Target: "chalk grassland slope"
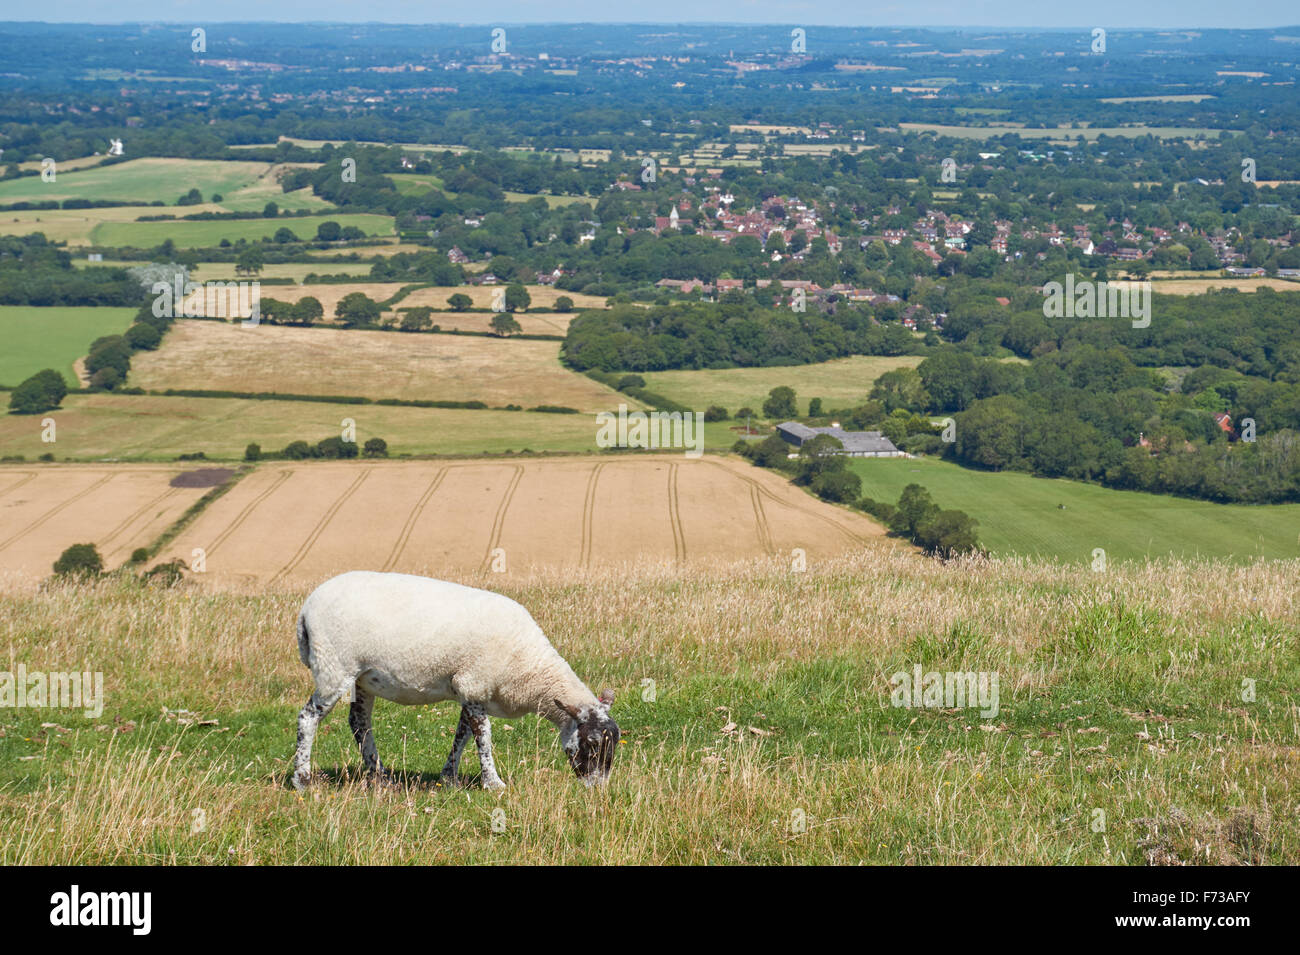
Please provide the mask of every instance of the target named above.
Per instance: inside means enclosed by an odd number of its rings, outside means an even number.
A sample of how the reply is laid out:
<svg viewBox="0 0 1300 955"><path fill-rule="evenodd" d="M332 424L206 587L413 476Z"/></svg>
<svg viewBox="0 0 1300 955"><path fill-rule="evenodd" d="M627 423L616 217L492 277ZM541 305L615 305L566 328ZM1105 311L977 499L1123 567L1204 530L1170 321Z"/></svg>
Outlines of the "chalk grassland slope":
<svg viewBox="0 0 1300 955"><path fill-rule="evenodd" d="M592 379L564 368L558 361L560 342L502 338L276 326L245 327L240 324L211 321L177 321L158 350L134 357L129 384L151 390L194 389L437 400L480 400L495 408L514 403L525 407L548 404L595 412L617 407L620 395Z"/></svg>
<svg viewBox="0 0 1300 955"><path fill-rule="evenodd" d="M596 451L597 427L593 415L404 407L316 402L98 394L68 396L56 412L58 442L52 449L59 459L175 460L178 455L203 451L208 458L238 461L250 442L276 452L295 440L317 441L340 434L344 418L354 420L359 443L376 436L387 440L391 454L475 455L527 450L569 452ZM25 455L29 460L52 450L41 441L41 416L0 415L0 455ZM728 448L738 436L720 425L705 426L707 447Z"/></svg>
<svg viewBox="0 0 1300 955"><path fill-rule="evenodd" d="M120 565L136 547L147 546L206 491L202 488L171 487L169 483L182 469L142 466L41 465L37 467L0 466L0 581L27 580L49 577L53 563L68 546L78 543L95 543L108 566Z"/></svg>
<svg viewBox="0 0 1300 955"><path fill-rule="evenodd" d="M762 405L773 387L788 386L795 390L800 413L806 414L810 398L821 397L826 410L859 404L865 400L877 378L885 372L902 367L915 367L922 359L918 356L882 357L855 356L808 365L708 370L684 370L642 373L649 390L695 408L703 409L711 405L723 406L733 415L742 407L748 406L761 416Z"/></svg>
<svg viewBox="0 0 1300 955"><path fill-rule="evenodd" d="M996 555L1025 555L1091 566L1095 548L1104 549L1108 562L1196 556L1247 561L1259 557L1275 559L1300 556L1300 505L1245 506L1221 504L1132 491L1117 490L1079 482L1042 478L1015 472L990 472L967 469L946 461L924 459L857 459L849 466L863 478L862 495L894 504L907 483L924 485L942 508L963 510L980 521L979 540Z"/></svg>
<svg viewBox="0 0 1300 955"><path fill-rule="evenodd" d="M878 526L861 515L818 502L781 479L733 459L649 455L626 458L593 457L531 460L329 464L288 462L263 466L218 500L172 542L168 555L187 557L195 547L207 553L207 582L219 587L250 581L276 586L285 581L311 582L348 569L392 570L440 576L490 570L498 548L508 572L545 568L694 562L785 554L801 547L810 560L871 546L892 546Z"/></svg>
<svg viewBox="0 0 1300 955"><path fill-rule="evenodd" d="M60 371L70 386L76 386L78 381L72 364L85 355L96 338L126 332L135 313L135 309L103 307L62 307L0 306L0 383L13 387L40 370L50 368Z"/></svg>
<svg viewBox="0 0 1300 955"><path fill-rule="evenodd" d="M224 594L136 587L126 581L0 598L0 646L31 669L104 671L106 708L95 720L76 710L1 710L7 737L0 744L0 864L858 864L1300 864L1300 760L1296 759L1300 669L1300 560L1241 567L1208 563L1118 567L1106 575L1051 564L935 562L876 546L792 573L788 557L761 558L735 565L565 571L532 577L473 573L457 579L499 590L524 604L588 685L614 688L622 740L609 786L590 791L573 779L550 724L531 716L495 723L496 762L510 787L504 797L478 789L473 746L460 767L467 788L435 785L457 721L455 706L405 707L379 700L374 715L379 752L400 781L395 789L363 784L344 704L328 716L314 748L317 779L304 799L287 787L297 713L312 689L297 652L293 626L307 588ZM891 674L923 670L999 673L999 713L983 720L977 710L891 706ZM504 831L493 831L493 809L505 807ZM1252 701L1242 701L1242 678L1256 681Z"/></svg>

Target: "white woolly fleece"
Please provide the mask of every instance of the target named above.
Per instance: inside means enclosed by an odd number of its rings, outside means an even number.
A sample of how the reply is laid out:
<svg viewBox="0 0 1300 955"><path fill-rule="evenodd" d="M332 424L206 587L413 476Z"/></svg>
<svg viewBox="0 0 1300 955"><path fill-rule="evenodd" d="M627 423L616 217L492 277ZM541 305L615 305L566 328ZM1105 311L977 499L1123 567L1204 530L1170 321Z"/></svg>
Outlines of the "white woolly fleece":
<svg viewBox="0 0 1300 955"><path fill-rule="evenodd" d="M298 620L299 655L312 672L319 694L350 698L354 683L378 697L405 704L424 704L447 700L480 704L489 716L514 718L534 711L562 728L570 718L553 703L556 698L574 707L595 706L597 701L521 605L505 596L479 589L412 575L354 571L327 580L307 598Z"/></svg>

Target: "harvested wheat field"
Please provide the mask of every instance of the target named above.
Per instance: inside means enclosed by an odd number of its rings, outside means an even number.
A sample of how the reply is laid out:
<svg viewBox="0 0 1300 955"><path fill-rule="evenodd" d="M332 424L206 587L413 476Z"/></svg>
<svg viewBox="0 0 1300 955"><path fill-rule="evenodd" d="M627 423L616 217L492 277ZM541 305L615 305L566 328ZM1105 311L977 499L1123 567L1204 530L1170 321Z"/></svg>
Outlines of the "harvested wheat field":
<svg viewBox="0 0 1300 955"><path fill-rule="evenodd" d="M171 329L159 350L139 353L132 365L130 384L147 389L195 389L292 394L357 396L419 400L483 401L494 408L516 403L526 408L546 404L595 411L611 409L627 399L587 377L565 369L559 362L560 342L496 338L260 325L256 327L213 321L180 321Z"/></svg>
<svg viewBox="0 0 1300 955"><path fill-rule="evenodd" d="M103 466L43 465L36 467L0 467L0 582L49 577L53 563L70 544L95 543L108 569L124 562L135 548L147 546L207 490L203 487L173 486L184 470L176 467L124 465Z"/></svg>
<svg viewBox="0 0 1300 955"><path fill-rule="evenodd" d="M572 320L577 316L573 313L518 313L513 316L523 334L564 336ZM484 333L492 332L491 324L495 313L442 311L432 313L429 321L440 329ZM403 303L399 308L407 307Z"/></svg>
<svg viewBox="0 0 1300 955"><path fill-rule="evenodd" d="M778 477L733 459L637 455L488 461L289 463L261 466L182 531L162 556L191 560L197 547L204 553L206 580L219 587L241 585L304 586L349 569L389 570L437 576L472 573L515 573L570 568L674 564L785 555L801 548L809 560L886 544L881 528L863 516L816 501Z"/></svg>
<svg viewBox="0 0 1300 955"><path fill-rule="evenodd" d="M322 322L334 322L336 305L348 294L359 292L376 302L387 301L403 287L402 283L362 282L352 283L333 283L302 285L268 285L260 288L260 298L293 303L310 296L316 298L321 304L324 311ZM201 290L185 300L184 310L188 314L206 314L204 297L209 292ZM233 317L246 318L249 314L249 308L223 310L224 304L218 304L219 296L212 294L213 317ZM208 276L205 280L215 280Z"/></svg>

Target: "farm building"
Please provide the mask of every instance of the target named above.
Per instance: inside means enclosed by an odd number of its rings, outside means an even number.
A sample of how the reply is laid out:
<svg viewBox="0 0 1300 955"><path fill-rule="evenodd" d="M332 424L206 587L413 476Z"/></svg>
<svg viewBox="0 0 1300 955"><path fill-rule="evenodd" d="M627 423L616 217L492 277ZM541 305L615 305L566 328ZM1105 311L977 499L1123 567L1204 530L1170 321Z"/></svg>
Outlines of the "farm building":
<svg viewBox="0 0 1300 955"><path fill-rule="evenodd" d="M843 446L842 454L853 457L899 457L905 455L878 431L852 432L843 430L837 425L826 427L810 427L794 421L788 421L777 426L777 434L788 443L798 447L820 434L826 434L839 440Z"/></svg>

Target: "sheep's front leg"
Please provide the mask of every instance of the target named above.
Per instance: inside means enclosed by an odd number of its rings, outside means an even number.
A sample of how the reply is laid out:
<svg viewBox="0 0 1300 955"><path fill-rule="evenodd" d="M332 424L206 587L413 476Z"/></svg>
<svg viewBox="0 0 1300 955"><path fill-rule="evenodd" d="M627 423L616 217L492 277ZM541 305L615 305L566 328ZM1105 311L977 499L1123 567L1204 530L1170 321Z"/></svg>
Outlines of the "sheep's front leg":
<svg viewBox="0 0 1300 955"><path fill-rule="evenodd" d="M468 715L470 726L474 735L481 766L482 783L485 789L502 789L506 786L497 774L492 756L490 722L482 706L475 704L468 704L463 708Z"/></svg>
<svg viewBox="0 0 1300 955"><path fill-rule="evenodd" d="M297 748L295 756L295 769L292 781L296 790L301 791L310 783L311 769L311 753L315 734L320 722L331 710L341 694L337 694L331 698L323 696L317 690L300 712L298 720Z"/></svg>
<svg viewBox="0 0 1300 955"><path fill-rule="evenodd" d="M378 757L372 722L372 715L375 699L374 695L365 692L358 686L355 690L355 699L351 704L349 712L349 723L356 742L359 748L365 769L368 773L381 777L385 776L385 770Z"/></svg>
<svg viewBox="0 0 1300 955"><path fill-rule="evenodd" d="M441 772L441 777L444 781L455 783L457 779L459 763L464 747L472 731L467 708L462 706L457 726L452 750Z"/></svg>

